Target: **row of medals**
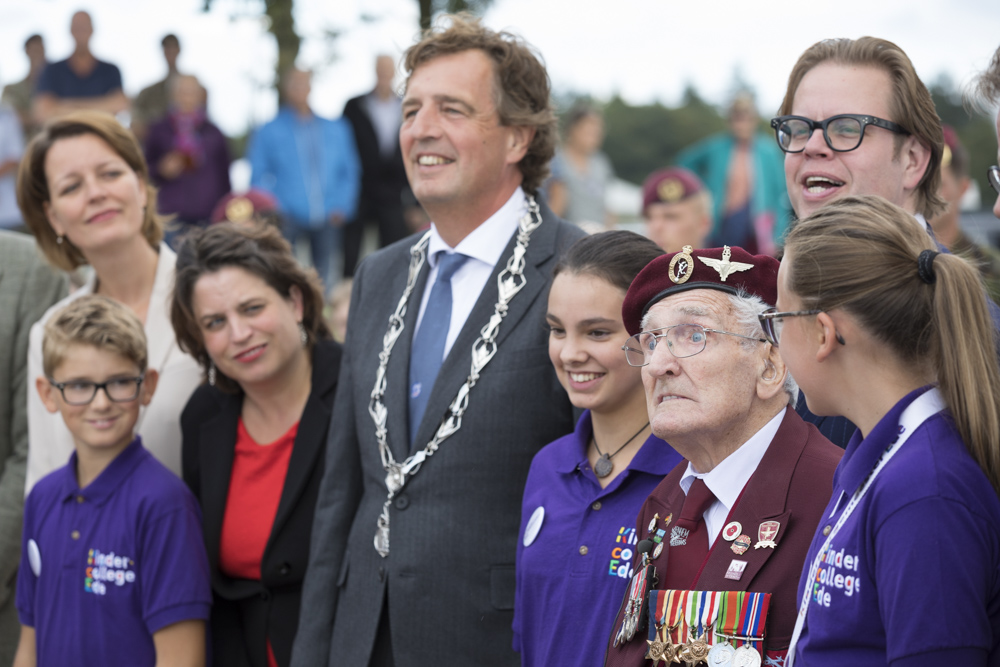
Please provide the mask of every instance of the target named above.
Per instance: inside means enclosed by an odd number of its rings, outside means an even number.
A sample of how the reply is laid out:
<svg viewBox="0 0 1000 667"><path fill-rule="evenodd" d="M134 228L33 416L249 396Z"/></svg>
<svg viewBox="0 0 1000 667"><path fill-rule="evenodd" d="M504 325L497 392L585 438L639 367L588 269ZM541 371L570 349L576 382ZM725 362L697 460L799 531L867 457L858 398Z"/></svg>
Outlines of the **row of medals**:
<svg viewBox="0 0 1000 667"><path fill-rule="evenodd" d="M668 664L684 662L688 667L693 667L700 664L717 665L730 665L734 667L761 667L761 657L757 650L746 644L736 648L726 641L718 642L711 646L707 643L705 633L683 644L672 644L668 632L666 641L655 640L649 642L648 659L652 660L655 667L662 661Z"/></svg>

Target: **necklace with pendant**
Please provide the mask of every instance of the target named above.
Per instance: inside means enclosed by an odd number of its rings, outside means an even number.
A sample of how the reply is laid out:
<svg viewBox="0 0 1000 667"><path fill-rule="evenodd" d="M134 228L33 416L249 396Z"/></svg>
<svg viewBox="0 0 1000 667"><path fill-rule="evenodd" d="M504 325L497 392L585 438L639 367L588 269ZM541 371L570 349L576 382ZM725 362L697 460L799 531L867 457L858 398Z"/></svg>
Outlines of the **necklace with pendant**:
<svg viewBox="0 0 1000 667"><path fill-rule="evenodd" d="M613 453L602 453L596 440L596 436L593 436L593 441L599 457L594 465L593 469L597 477L604 478L611 474L615 464L610 460L620 452L645 430L649 425L649 421L641 427L641 428Z"/></svg>
<svg viewBox="0 0 1000 667"><path fill-rule="evenodd" d="M437 450L441 443L461 428L463 415L468 406L470 392L477 382L481 373L496 353L500 325L507 313L509 303L527 282L524 272L526 264L525 257L532 232L542 224L539 206L532 196L526 194L527 212L519 221L515 246L506 266L497 277L498 298L489 322L481 329L480 336L472 346L470 373L465 382L460 388L432 438L425 446L398 463L389 448L387 434L388 408L383 401L387 383L386 371L393 347L403 331L407 307L425 259L430 236L429 231L412 247L406 287L389 322L388 330L383 338L383 348L379 356L380 361L369 405L369 413L373 420L381 460L386 476L387 497L378 520L373 546L383 559L389 555L390 507L395 496Z"/></svg>

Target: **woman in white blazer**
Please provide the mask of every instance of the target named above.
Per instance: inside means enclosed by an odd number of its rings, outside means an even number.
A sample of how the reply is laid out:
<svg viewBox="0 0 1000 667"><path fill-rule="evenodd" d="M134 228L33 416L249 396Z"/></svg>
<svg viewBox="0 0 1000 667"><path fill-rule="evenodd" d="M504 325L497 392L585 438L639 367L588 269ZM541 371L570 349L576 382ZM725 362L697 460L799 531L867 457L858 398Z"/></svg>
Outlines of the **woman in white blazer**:
<svg viewBox="0 0 1000 667"><path fill-rule="evenodd" d="M168 308L173 285L176 256L162 241L162 222L156 214L156 191L149 181L148 169L135 137L113 117L102 112L79 111L49 124L30 144L20 164L17 198L25 220L46 260L58 268L69 271L88 264L94 269L85 286L54 306L31 329L28 364L29 388L43 374L41 353L44 324L51 315L71 300L88 293L101 293L130 307L143 321L148 341L150 366L160 373L159 385L151 403L144 409L136 428L148 450L175 473L180 474L180 412L203 376L195 360L178 348L169 319ZM27 489L49 472L65 464L73 449L73 441L58 414L49 414L35 391L28 391L29 443Z"/></svg>

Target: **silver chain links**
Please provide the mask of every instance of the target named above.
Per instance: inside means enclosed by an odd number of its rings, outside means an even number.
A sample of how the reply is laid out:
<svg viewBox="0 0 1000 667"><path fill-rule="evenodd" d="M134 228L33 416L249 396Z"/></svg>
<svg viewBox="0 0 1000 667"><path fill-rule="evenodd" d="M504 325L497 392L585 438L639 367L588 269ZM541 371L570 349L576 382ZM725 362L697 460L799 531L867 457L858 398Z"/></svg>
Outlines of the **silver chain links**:
<svg viewBox="0 0 1000 667"><path fill-rule="evenodd" d="M393 347L405 328L404 320L409 300L425 260L431 232L426 233L410 250L411 255L406 286L394 313L390 316L388 329L383 339L383 348L379 355L379 364L368 410L373 421L381 459L386 475L385 481L388 494L377 522L374 547L383 559L389 555L389 508L395 496L419 470L424 462L437 451L441 443L461 428L463 415L469 405L469 394L497 350L496 338L510 302L526 283L523 273L525 265L524 259L531 233L542 224L539 207L532 196L526 195L528 211L519 221L515 248L505 268L497 277L498 297L494 312L472 347L470 374L451 403L449 409L430 442L422 449L409 456L402 462L396 462L387 443L387 424L388 408L383 402L386 386L386 370Z"/></svg>

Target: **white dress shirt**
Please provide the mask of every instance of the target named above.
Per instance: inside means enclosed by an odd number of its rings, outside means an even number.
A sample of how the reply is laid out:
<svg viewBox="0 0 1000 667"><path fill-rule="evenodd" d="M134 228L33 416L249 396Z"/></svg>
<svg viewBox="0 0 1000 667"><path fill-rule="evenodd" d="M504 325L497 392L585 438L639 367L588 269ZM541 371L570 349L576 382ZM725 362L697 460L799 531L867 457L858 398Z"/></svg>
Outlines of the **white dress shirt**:
<svg viewBox="0 0 1000 667"><path fill-rule="evenodd" d="M519 186L509 200L489 218L461 241L455 248L451 248L440 236L435 225L431 223L431 235L427 251L430 270L420 305L417 323L413 334L419 329L430 293L437 276L438 252L461 253L469 258L454 274L451 281L452 293L452 305L451 318L442 358L446 358L458 335L518 226L520 219L527 213L527 202L523 191Z"/></svg>
<svg viewBox="0 0 1000 667"><path fill-rule="evenodd" d="M715 500L703 516L708 534L709 548L713 546L714 542L724 525L729 514L750 478L756 470L781 424L788 407L784 408L745 443L722 461L712 471L703 474L697 472L689 462L679 483L683 491L687 494L695 478L702 478L709 489L715 495Z"/></svg>

